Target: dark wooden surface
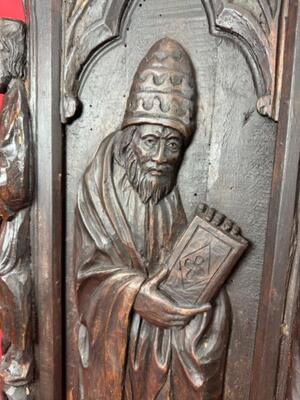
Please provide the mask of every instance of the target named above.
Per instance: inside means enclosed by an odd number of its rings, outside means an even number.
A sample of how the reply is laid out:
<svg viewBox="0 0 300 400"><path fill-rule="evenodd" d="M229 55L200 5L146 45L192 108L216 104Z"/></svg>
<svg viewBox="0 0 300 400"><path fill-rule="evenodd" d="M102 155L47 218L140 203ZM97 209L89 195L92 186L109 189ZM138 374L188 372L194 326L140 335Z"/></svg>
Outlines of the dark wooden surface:
<svg viewBox="0 0 300 400"><path fill-rule="evenodd" d="M299 113L293 111L299 108L300 97L300 83L299 79L300 61L300 8L298 4L296 28L295 31L295 42L293 66L291 76L292 74L289 110L289 129L294 140L294 143L291 139L291 152L289 164L293 172L291 179L297 182L297 187L294 187L295 195L295 211L289 258L290 271L289 274L289 280L287 288L284 315L282 324L284 333L282 337L277 378L277 398L280 400L296 400L300 395L299 366L299 337L299 292L300 278L299 274L300 256L300 233L299 226L300 216L299 191L300 173L299 168L293 169L293 165L299 165L299 155L300 151L299 136ZM293 189L291 189L291 196L293 199Z"/></svg>
<svg viewBox="0 0 300 400"><path fill-rule="evenodd" d="M296 400L300 395L300 385L299 374L300 358L299 346L300 342L299 329L299 299L300 279L299 275L300 255L300 246L299 215L300 217L299 190L297 196L298 207L295 213L295 218L293 230L293 234L290 252L290 272L283 323L282 324L284 334L282 338L280 349L280 355L277 376L277 395L276 399L291 400Z"/></svg>
<svg viewBox="0 0 300 400"><path fill-rule="evenodd" d="M74 212L79 180L103 139L120 128L134 74L138 64L156 40L169 36L181 43L190 55L195 66L199 100L196 132L191 145L185 155L178 179L178 184L187 218L190 222L198 203L204 202L223 212L241 226L251 245L226 284L232 306L232 326L225 375L223 400L286 400L286 376L292 377L287 392L291 400L297 400L297 358L294 353L298 348L291 332L297 337L297 325L292 323L297 319L296 293L298 286L295 213L297 173L299 158L299 83L296 77L299 70L299 51L293 52L298 0L270 1L243 0L223 1L177 0L109 1L103 18L97 18L100 8L93 14L84 15L87 9L83 7L82 22L67 31L61 0L27 0L30 11L30 36L29 86L36 168L35 195L32 214L32 252L36 318L35 348L37 393L38 400L76 400L79 392L74 377L78 368L78 349L75 337L77 326L73 269ZM80 54L80 59L72 58L61 43L61 31L74 39L73 46ZM257 113L257 109L278 119L277 108L282 94L279 124ZM85 5L82 0L64 2L65 9ZM277 38L278 22L286 22L287 10L289 15L287 37L284 23ZM61 123L72 117L73 121L66 126L66 144ZM281 63L285 40L287 40L284 69ZM94 34L89 31L90 24L100 22ZM253 36L244 33L253 22ZM65 64L61 75L61 63L71 59L70 65ZM60 105L60 94L69 98ZM91 33L86 41L81 41L87 31ZM93 7L102 1L96 0L88 4ZM65 355L63 342L65 334L67 351ZM285 76L281 93L282 70ZM65 270L68 282L64 288ZM68 378L64 381L64 369Z"/></svg>
<svg viewBox="0 0 300 400"><path fill-rule="evenodd" d="M139 63L132 81L121 129L111 133L102 142L90 165L85 171L79 186L74 229L74 282L76 293L77 320L73 328L75 335L75 350L80 356L77 366L81 396L88 400L100 399L104 400L150 398L164 399L175 398L222 398L225 366L232 317L224 283L249 244L240 234L240 228L233 221L214 209L201 204L197 209L197 214L191 223L187 222L177 185L177 177L188 148L193 145L193 136L196 130L197 92L197 79L194 72L193 62L183 46L173 39L165 37L154 43ZM74 398L80 398L79 394L73 389Z"/></svg>
<svg viewBox="0 0 300 400"><path fill-rule="evenodd" d="M125 21L120 39L103 52L96 52L83 74L79 93L83 104L82 116L67 127L67 253L69 281L68 288L70 331L72 324L72 259L73 213L79 178L103 137L120 127L130 86L134 72L140 60L154 41L166 35L176 38L185 46L192 58L196 68L200 101L198 117L198 128L192 144L187 152L179 178L179 187L187 214L190 218L199 202L204 200L235 220L243 229L245 235L252 243L251 248L230 281L228 287L233 309L233 324L229 351L224 399L244 400L249 397L252 361L263 259L273 163L276 126L273 122L260 116L256 110L256 94L250 70L240 50L228 40L215 38L210 35L206 15L199 1L177 2L166 0L162 2L157 1L137 3ZM70 374L74 365L74 343L69 339L68 361Z"/></svg>
<svg viewBox="0 0 300 400"><path fill-rule="evenodd" d="M299 103L299 90L298 67L299 63L298 46L299 40L296 40L295 34L299 35L297 17L297 1L290 1L290 20L288 25L287 44L285 51L284 77L282 99L278 128L273 177L267 236L267 246L265 252L265 257L259 315L257 329L255 354L254 358L252 379L253 385L250 399L254 400L272 398L276 395L276 381L281 339L284 335L284 330L290 327L284 328L284 313L290 269L290 251L293 244L293 231L296 208L297 183L299 178L298 171L300 147L299 124L299 118L295 109Z"/></svg>
<svg viewBox="0 0 300 400"><path fill-rule="evenodd" d="M40 400L57 400L63 398L62 391L62 350L61 309L62 265L61 261L62 251L62 209L61 190L63 142L59 103L60 93L61 27L61 2L57 0L30 1L30 25L31 29L30 40L31 49L30 66L30 84L34 139L36 144L35 155L35 167L37 171L35 185L35 198L32 215L33 229L32 236L34 277L35 281L35 295L37 324L36 347L36 358L37 362L36 377L38 388L36 398Z"/></svg>

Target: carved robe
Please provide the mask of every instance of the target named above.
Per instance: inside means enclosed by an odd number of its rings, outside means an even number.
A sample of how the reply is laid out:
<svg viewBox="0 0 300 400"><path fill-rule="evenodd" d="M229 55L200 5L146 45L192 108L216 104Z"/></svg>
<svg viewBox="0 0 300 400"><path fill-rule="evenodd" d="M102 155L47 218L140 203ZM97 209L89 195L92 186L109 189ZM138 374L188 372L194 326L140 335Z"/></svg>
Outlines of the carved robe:
<svg viewBox="0 0 300 400"><path fill-rule="evenodd" d="M0 215L4 217L0 229L0 321L3 332L3 357L1 361L0 373L5 385L6 398L18 398L23 399L27 398L25 386L31 378L31 367L32 359L30 331L31 317L31 278L29 232L29 212L26 208L29 204L31 198L30 181L30 140L29 113L25 88L21 80L12 80L4 97L3 108L0 116Z"/></svg>
<svg viewBox="0 0 300 400"><path fill-rule="evenodd" d="M78 343L81 361L80 381L81 399L90 400L166 400L170 399L209 400L221 398L225 356L229 333L228 303L224 293L217 299L212 315L198 316L184 329L163 329L152 325L138 315L134 310L135 299L144 281L159 269L162 254L166 251L171 251L176 236L187 222L177 188L155 205L143 204L127 179L123 164L114 148L122 131L110 135L102 143L92 163L87 170L80 186L76 216L75 254L76 288L80 326L78 332Z"/></svg>

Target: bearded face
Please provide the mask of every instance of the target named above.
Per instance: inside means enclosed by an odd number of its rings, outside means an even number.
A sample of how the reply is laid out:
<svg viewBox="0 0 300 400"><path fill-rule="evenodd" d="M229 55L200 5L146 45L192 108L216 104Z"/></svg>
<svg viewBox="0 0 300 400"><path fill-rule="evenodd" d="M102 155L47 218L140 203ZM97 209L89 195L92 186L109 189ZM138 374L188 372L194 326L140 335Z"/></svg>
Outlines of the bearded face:
<svg viewBox="0 0 300 400"><path fill-rule="evenodd" d="M176 182L177 175L182 159L184 151L184 144L180 133L176 130L158 125L144 125L127 128L124 134L129 136L127 139L127 144L124 155L125 157L125 167L128 179L133 187L138 193L143 203L147 203L151 200L155 205L164 197L171 192Z"/></svg>

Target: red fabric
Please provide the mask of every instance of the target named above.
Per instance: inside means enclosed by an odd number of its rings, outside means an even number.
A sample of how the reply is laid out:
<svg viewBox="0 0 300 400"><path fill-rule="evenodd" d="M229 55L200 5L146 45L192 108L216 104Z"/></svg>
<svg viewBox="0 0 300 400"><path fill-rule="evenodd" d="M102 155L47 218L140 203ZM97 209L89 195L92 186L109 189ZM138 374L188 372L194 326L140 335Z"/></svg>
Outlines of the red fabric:
<svg viewBox="0 0 300 400"><path fill-rule="evenodd" d="M22 0L0 0L0 17L13 19L20 20L24 22L25 22L25 14ZM0 95L0 110L2 107L3 95Z"/></svg>
<svg viewBox="0 0 300 400"><path fill-rule="evenodd" d="M13 19L20 20L24 22L25 22L25 16L23 4L22 0L0 0L0 17Z"/></svg>
<svg viewBox="0 0 300 400"><path fill-rule="evenodd" d="M0 18L7 18L19 20L25 22L25 14L22 0L0 0ZM3 95L0 95L0 111L2 107L3 98ZM2 332L0 329L0 343L1 345L2 341ZM0 345L0 358L2 355L2 346ZM0 400L1 398L1 393L0 395Z"/></svg>

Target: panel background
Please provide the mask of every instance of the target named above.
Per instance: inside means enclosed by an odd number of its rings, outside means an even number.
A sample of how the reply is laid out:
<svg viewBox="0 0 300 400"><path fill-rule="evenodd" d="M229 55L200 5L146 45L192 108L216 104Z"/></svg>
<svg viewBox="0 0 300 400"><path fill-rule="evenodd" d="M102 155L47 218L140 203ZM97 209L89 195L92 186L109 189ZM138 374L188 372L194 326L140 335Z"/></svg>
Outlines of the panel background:
<svg viewBox="0 0 300 400"><path fill-rule="evenodd" d="M186 48L194 63L197 75L199 97L198 128L191 146L188 150L181 170L178 183L186 212L190 217L199 201L206 201L236 221L243 229L243 233L252 243L251 249L227 284L233 308L233 326L227 366L224 400L243 400L248 399L257 314L271 182L276 124L258 114L256 110L256 97L250 71L239 49L229 41L215 38L209 34L206 15L199 0L148 0L138 3L124 25L122 39L93 59L84 73L80 92L83 108L82 116L66 128L67 162L67 253L69 330L72 326L72 303L73 299L72 282L73 215L79 179L103 138L120 127L125 109L126 101L135 71L139 63L153 43L164 36L169 36L177 40ZM73 364L74 344L70 338L68 353L71 374Z"/></svg>

